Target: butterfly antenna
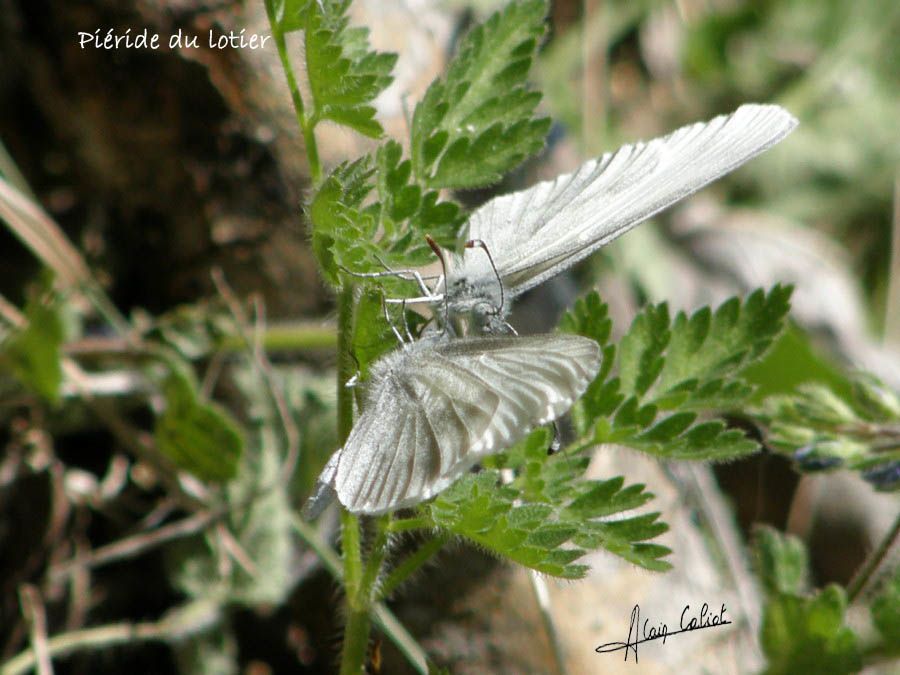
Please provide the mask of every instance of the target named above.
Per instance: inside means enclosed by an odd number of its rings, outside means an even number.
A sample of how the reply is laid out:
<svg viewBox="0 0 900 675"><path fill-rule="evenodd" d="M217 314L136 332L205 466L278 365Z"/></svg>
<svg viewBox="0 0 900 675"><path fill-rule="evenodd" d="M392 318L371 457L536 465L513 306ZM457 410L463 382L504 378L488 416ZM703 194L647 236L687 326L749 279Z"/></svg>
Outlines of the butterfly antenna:
<svg viewBox="0 0 900 675"><path fill-rule="evenodd" d="M448 300L449 290L446 285L447 273L448 272L445 257L441 248L430 235L426 234L425 237L426 241L431 248L440 260L442 268L443 276L445 280L444 298L444 331L448 330L449 326L449 304Z"/></svg>
<svg viewBox="0 0 900 675"><path fill-rule="evenodd" d="M488 247L482 239L474 239L466 242L465 247L470 248L479 247L483 249L487 256L492 269L499 286L500 304L497 310L497 315L502 315L504 304L504 289L503 284Z"/></svg>

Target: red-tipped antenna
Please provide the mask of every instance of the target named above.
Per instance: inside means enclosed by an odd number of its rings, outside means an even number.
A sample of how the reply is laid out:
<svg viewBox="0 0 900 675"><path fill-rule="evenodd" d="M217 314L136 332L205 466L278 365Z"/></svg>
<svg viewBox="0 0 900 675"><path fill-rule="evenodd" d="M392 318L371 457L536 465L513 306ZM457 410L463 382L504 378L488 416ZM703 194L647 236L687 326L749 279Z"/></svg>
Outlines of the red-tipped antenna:
<svg viewBox="0 0 900 675"><path fill-rule="evenodd" d="M425 234L425 238L427 243L437 256L441 262L444 279L444 327L445 331L449 329L449 305L448 300L449 290L447 286L447 263L443 252L441 248L429 234Z"/></svg>
<svg viewBox="0 0 900 675"><path fill-rule="evenodd" d="M470 248L479 247L483 249L487 256L499 286L500 294L500 305L497 310L497 314L502 316L502 313L504 305L504 291L503 284L493 260L489 249L483 240L479 239L475 239L466 241L465 248Z"/></svg>

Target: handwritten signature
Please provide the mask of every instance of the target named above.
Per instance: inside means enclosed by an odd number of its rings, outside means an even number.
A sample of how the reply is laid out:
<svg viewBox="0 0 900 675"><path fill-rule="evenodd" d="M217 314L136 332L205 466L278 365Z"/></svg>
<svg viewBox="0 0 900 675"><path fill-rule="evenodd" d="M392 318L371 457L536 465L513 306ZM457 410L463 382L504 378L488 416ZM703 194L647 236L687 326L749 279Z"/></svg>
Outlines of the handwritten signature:
<svg viewBox="0 0 900 675"><path fill-rule="evenodd" d="M596 647L595 653L608 653L625 649L624 661L628 660L629 652L633 652L635 663L638 663L638 645L647 642L661 639L664 645L667 638L681 633L728 625L733 623L725 618L726 607L723 602L719 613L711 613L707 603L703 603L698 615L689 614L691 605L686 605L681 614L679 626L681 630L671 631L665 623L650 626L650 619L645 619L642 626L640 619L640 607L636 604L632 610L629 630L626 642L610 642Z"/></svg>

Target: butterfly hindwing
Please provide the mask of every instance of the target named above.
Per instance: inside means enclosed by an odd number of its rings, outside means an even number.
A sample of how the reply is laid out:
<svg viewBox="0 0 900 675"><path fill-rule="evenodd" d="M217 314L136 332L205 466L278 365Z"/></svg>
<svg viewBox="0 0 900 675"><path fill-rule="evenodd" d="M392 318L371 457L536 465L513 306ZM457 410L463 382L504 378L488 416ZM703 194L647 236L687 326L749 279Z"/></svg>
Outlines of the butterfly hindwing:
<svg viewBox="0 0 900 675"><path fill-rule="evenodd" d="M599 347L592 340L571 334L523 337L491 337L441 341L424 340L402 348L376 364L366 406L343 447L329 463L331 473L322 479L330 479L341 503L353 513L377 514L412 505L438 494L484 456L501 451L527 435L534 428L564 414L599 370Z"/></svg>

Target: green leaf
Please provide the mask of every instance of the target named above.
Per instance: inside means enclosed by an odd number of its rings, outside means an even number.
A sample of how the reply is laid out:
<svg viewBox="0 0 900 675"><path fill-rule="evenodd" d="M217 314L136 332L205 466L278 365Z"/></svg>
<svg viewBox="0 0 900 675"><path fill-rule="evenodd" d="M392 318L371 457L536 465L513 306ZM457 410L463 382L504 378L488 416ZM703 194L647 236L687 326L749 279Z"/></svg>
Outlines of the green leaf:
<svg viewBox="0 0 900 675"><path fill-rule="evenodd" d="M663 304L656 306L648 306L635 318L628 333L624 336L619 345L619 376L623 392L644 395L660 374L665 361L662 356L672 336L669 326L670 322L667 304Z"/></svg>
<svg viewBox="0 0 900 675"><path fill-rule="evenodd" d="M808 561L806 550L802 542L795 537L783 535L773 528L762 526L755 531L755 549L759 576L768 594L782 593L800 594L806 590L808 585L807 575Z"/></svg>
<svg viewBox="0 0 900 675"><path fill-rule="evenodd" d="M222 502L232 507L222 522L257 568L253 574L236 561L223 571L221 561L221 542L212 532L203 540L193 540L175 548L171 560L171 575L179 589L192 597L217 599L221 604L236 603L253 607L278 605L284 602L296 582L296 550L291 522L294 516L284 469L285 438L279 431L282 427L271 389L272 384L282 392L289 407L298 417L310 413L313 409L299 410L301 399L308 391L305 371L284 369L280 364L274 364L270 381L262 374L251 356L247 353L233 368L233 382L245 400L243 412L247 420L247 443L239 474L222 489ZM318 454L330 452L333 446L333 424L330 430L320 430ZM300 424L324 425L325 419L311 420L300 418ZM302 455L304 463L322 459L311 453ZM303 431L315 431L314 427L306 426Z"/></svg>
<svg viewBox="0 0 900 675"><path fill-rule="evenodd" d="M511 3L484 23L472 29L464 39L443 80L433 82L414 112L412 133L412 170L419 182L433 188L472 188L492 183L541 148L550 124L549 118L532 118L541 95L527 88L526 79L540 40L545 30L546 2L541 0Z"/></svg>
<svg viewBox="0 0 900 675"><path fill-rule="evenodd" d="M8 360L15 376L23 383L54 404L60 402L60 391L63 378L62 365L62 344L65 338L64 323L61 312L61 301L56 295L46 293L42 290L31 295L26 304L25 313L26 325L12 333L0 347L0 351Z"/></svg>
<svg viewBox="0 0 900 675"><path fill-rule="evenodd" d="M331 284L338 285L341 268L364 272L374 269L377 263L372 257L373 251L378 250L372 242L377 228L377 221L371 211L362 209L362 202L373 186L368 182L373 173L370 158L364 157L354 162L341 164L333 170L318 189L309 205L309 215L312 225L312 246L324 275Z"/></svg>
<svg viewBox="0 0 900 675"><path fill-rule="evenodd" d="M326 119L351 128L365 135L376 138L382 136L383 128L374 118L375 108L369 105L392 81L391 72L397 60L397 54L377 53L369 50L367 28L349 28L346 14L351 0L309 0L305 2L287 0L279 8L279 0L275 4L275 16L280 18L280 27L285 32L304 30L307 75L313 102L311 117L314 121Z"/></svg>
<svg viewBox="0 0 900 675"><path fill-rule="evenodd" d="M327 281L338 286L343 272L364 273L404 270L433 262L434 256L424 236L427 231L442 245L448 247L453 244L461 219L459 207L453 201L438 202L438 192L428 190L423 193L419 187L409 184L410 164L401 158L401 148L394 140L380 147L373 164L372 158L366 156L354 162L339 165L323 181L309 205L313 248ZM388 275L360 282L373 289L379 289L388 297L409 297L420 292L414 281ZM378 189L379 201L362 206L373 187L373 176Z"/></svg>
<svg viewBox="0 0 900 675"><path fill-rule="evenodd" d="M419 510L434 526L463 537L496 554L546 574L564 578L580 578L588 569L576 562L590 549L603 548L647 569L664 570L670 566L661 559L670 552L665 547L642 543L659 535L667 529L654 513L622 519L622 514L637 509L653 498L641 485L625 486L622 478L600 481L581 478L589 462L586 457L571 457L561 453L549 456L550 434L546 429L540 429L505 453L486 459L485 464L494 467L463 477L431 503ZM512 483L501 485L499 468L512 469L516 475Z"/></svg>
<svg viewBox="0 0 900 675"><path fill-rule="evenodd" d="M354 324L353 349L360 375L362 379L366 379L370 365L383 354L396 348L397 341L390 327L384 317L383 307L383 298L380 293L369 291L361 295L356 308ZM404 321L401 316L397 321Z"/></svg>
<svg viewBox="0 0 900 675"><path fill-rule="evenodd" d="M236 475L244 443L239 428L224 411L211 403L200 401L193 382L183 372L173 369L162 386L166 399L166 409L156 420L154 434L159 449L179 467L194 474L200 479L215 482L223 482L233 479Z"/></svg>
<svg viewBox="0 0 900 675"><path fill-rule="evenodd" d="M893 576L872 603L871 608L872 621L884 640L885 645L892 650L892 653L900 654L900 566L894 570Z"/></svg>
<svg viewBox="0 0 900 675"><path fill-rule="evenodd" d="M380 224L383 234L378 243L385 255L396 259L403 255L405 267L411 267L425 264L434 261L434 253L425 241L425 234L429 234L441 247L450 248L454 246L459 228L464 218L457 203L447 200L439 202L439 192L434 190L424 190L413 181L411 160L402 158L402 148L398 142L391 140L380 147L376 155L377 186L380 203Z"/></svg>
<svg viewBox="0 0 900 675"><path fill-rule="evenodd" d="M576 430L585 441L619 443L660 457L724 461L754 452L759 444L718 420L698 421L696 414L714 409L737 409L744 405L753 389L738 376L746 363L762 355L782 328L791 289L777 285L768 293L756 291L742 303L734 297L714 312L705 307L689 317L681 312L671 321L666 304L645 307L617 346L607 344L612 329L607 308L594 293L579 301L561 322L561 329L590 337L600 343L603 356L600 372L572 411Z"/></svg>
<svg viewBox="0 0 900 675"><path fill-rule="evenodd" d="M687 382L698 381L693 394L688 400L696 407L720 407L723 398L747 397L751 389L733 390L714 388L704 390L703 385L715 379L733 375L762 355L781 331L790 306L789 301L792 290L790 286L775 285L767 294L761 289L753 292L742 304L736 297L724 303L712 314L708 308L700 309L689 318L680 312L671 326L671 341L666 351L665 367L660 372L656 390L661 393L668 392Z"/></svg>
<svg viewBox="0 0 900 675"><path fill-rule="evenodd" d="M843 588L832 585L810 596L804 594L807 586L808 562L805 549L798 539L781 534L772 528L764 527L757 530L755 540L756 559L767 597L760 633L760 639L768 664L764 672L773 675L813 672L838 675L857 672L863 664L856 634L845 625L846 597Z"/></svg>
<svg viewBox="0 0 900 675"><path fill-rule="evenodd" d="M765 607L761 629L761 641L768 664L764 672L770 675L792 675L796 673L819 673L834 675L859 672L863 664L857 637L853 631L844 625L846 606L846 599L843 589L832 584L811 598L779 593L771 597Z"/></svg>

